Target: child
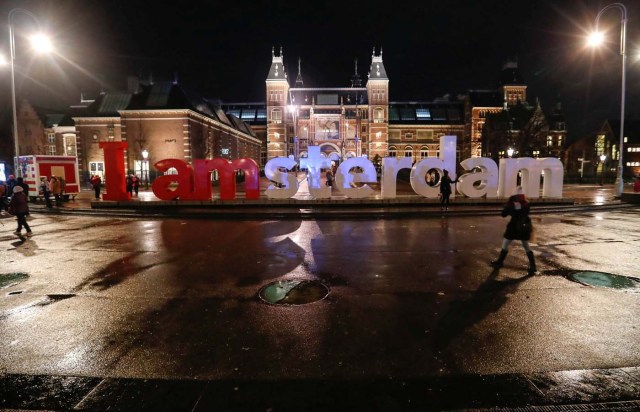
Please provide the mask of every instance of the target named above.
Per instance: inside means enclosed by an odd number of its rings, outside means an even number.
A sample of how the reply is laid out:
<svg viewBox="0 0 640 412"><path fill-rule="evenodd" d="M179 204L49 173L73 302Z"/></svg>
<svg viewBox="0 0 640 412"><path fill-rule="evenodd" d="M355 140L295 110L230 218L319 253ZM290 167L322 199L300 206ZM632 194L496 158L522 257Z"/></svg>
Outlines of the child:
<svg viewBox="0 0 640 412"><path fill-rule="evenodd" d="M31 237L32 232L26 220L26 217L29 213L28 199L24 192L23 188L20 186L14 186L13 191L13 195L9 204L8 209L9 213L15 215L17 219L18 227L14 233L19 236L21 235L21 232L23 225L27 231L26 235Z"/></svg>

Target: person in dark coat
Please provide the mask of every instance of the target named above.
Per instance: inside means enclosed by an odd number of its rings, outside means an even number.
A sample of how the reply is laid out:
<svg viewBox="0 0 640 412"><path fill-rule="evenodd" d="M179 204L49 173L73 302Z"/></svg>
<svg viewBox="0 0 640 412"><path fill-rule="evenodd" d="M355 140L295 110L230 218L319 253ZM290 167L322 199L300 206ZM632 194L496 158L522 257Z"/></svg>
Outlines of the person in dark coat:
<svg viewBox="0 0 640 412"><path fill-rule="evenodd" d="M457 179L453 181L449 175L448 170L444 169L443 171L443 175L440 181L440 190L441 210L448 210L449 202L449 198L452 192L451 185L452 184L457 182Z"/></svg>
<svg viewBox="0 0 640 412"><path fill-rule="evenodd" d="M26 217L29 213L28 199L21 186L16 185L13 189L13 195L8 208L10 213L16 216L18 225L17 229L14 233L17 235L21 235L21 231L23 227L27 230L26 236L31 236L32 232L26 220Z"/></svg>
<svg viewBox="0 0 640 412"><path fill-rule="evenodd" d="M100 177L101 176L95 175L91 177L90 182L94 190L95 197L96 201L100 199L100 194L102 181Z"/></svg>
<svg viewBox="0 0 640 412"><path fill-rule="evenodd" d="M510 220L503 236L502 247L498 259L491 262L492 266L497 269L503 266L503 263L508 253L508 247L513 240L520 240L526 253L529 262L528 275L534 275L537 271L534 255L529 246L529 242L533 229L530 217L529 218L530 205L523 191L522 187L518 187L516 194L510 197L504 207L501 213L502 217L511 216Z"/></svg>
<svg viewBox="0 0 640 412"><path fill-rule="evenodd" d="M9 174L9 178L6 182L7 190L6 196L8 197L11 197L13 193L13 189L17 182L14 175L12 173L10 176Z"/></svg>
<svg viewBox="0 0 640 412"><path fill-rule="evenodd" d="M51 193L49 181L48 181L46 176L42 176L40 179L40 185L39 190L42 194L47 208L52 208L52 204L50 199Z"/></svg>
<svg viewBox="0 0 640 412"><path fill-rule="evenodd" d="M24 181L23 177L18 177L16 180L16 185L20 186L22 187L25 194L28 198L29 190L29 185L25 182Z"/></svg>

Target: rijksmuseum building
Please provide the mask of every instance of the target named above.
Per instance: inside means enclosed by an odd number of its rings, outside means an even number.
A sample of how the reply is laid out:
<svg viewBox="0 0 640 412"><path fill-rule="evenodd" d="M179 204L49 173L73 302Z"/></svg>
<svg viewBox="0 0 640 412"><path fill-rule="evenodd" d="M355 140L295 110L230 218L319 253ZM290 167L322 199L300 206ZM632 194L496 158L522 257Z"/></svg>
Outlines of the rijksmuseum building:
<svg viewBox="0 0 640 412"><path fill-rule="evenodd" d="M262 168L269 159L280 156L305 158L309 146L320 146L323 154L337 162L350 157L365 156L373 160L378 156L412 157L414 161L438 155L440 135L457 135L457 160L480 156L497 159L509 156L560 157L570 175L579 166L584 174L585 157L598 157L601 151L608 150L609 159L616 159L615 136L611 133L611 145L586 144L594 153L582 151L581 164L566 153L566 127L560 104L544 112L539 102L530 105L527 99L527 86L519 74L516 62L504 64L498 85L494 89L468 91L464 96L426 101L398 102L391 100L392 89L381 51L373 51L366 81L362 84L356 65L354 75L345 75L345 87L310 87L304 83L299 60L297 75L294 82L286 71L284 54L272 50L271 62L265 62L265 103L227 103L200 97L184 89L177 80L167 82L141 81L130 77L127 91L101 93L96 99L84 100L60 114L45 113L22 99L18 106L20 154L77 155L81 179L104 174L104 160L99 141L126 141L128 145L125 162L127 169L144 178L156 176L151 166L160 159L175 158L188 162L200 158L254 158ZM599 173L598 162L587 163L588 170ZM10 159L3 159L10 169Z"/></svg>

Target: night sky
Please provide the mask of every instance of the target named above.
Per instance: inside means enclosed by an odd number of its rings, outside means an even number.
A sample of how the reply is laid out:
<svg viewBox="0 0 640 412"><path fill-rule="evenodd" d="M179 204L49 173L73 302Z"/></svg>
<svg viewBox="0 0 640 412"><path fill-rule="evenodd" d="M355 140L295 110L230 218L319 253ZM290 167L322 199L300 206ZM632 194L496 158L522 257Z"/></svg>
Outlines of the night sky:
<svg viewBox="0 0 640 412"><path fill-rule="evenodd" d="M538 97L544 108L550 108L559 97L565 110L571 138L579 138L599 127L607 116L619 118L621 59L619 55L620 13L613 9L605 14L601 27L610 27L609 44L597 52L584 48L585 37L599 9L610 2L592 1L368 1L196 1L184 2L134 1L55 1L4 1L0 7L2 21L0 51L8 55L7 16L12 6L31 10L53 36L59 55L52 59L34 58L25 42L17 37L17 66L28 78L18 74L17 85L39 106L58 108L77 103L81 92L92 98L103 88L110 90L126 89L126 75L151 76L157 81L173 79L176 74L180 83L206 97L219 98L226 102L256 102L265 100L265 79L270 65L272 47L282 47L291 85L296 78L298 57L302 58L302 72L306 87L348 87L354 70L354 59L358 58L358 71L365 83L373 47L383 50L383 58L390 81L391 101L429 101L449 93L452 97L471 89L495 88L504 61L517 58L532 104ZM629 14L628 33L627 118L637 118L640 101L640 62L637 58L640 40L640 2L627 2ZM9 105L9 70L0 80L4 109ZM15 30L27 30L32 24L23 14L14 21Z"/></svg>

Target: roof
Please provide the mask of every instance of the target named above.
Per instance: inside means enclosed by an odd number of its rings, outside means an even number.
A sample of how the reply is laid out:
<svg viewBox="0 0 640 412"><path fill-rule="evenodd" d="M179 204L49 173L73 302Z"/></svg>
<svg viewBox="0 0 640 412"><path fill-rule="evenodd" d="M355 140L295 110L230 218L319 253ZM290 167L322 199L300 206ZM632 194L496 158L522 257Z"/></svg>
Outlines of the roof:
<svg viewBox="0 0 640 412"><path fill-rule="evenodd" d="M278 56L275 55L275 52L272 48L272 63L269 72L267 76L267 81L287 81L287 77L284 66L283 61L283 53L281 47L280 51L280 55Z"/></svg>
<svg viewBox="0 0 640 412"><path fill-rule="evenodd" d="M503 67L499 82L500 86L509 85L525 85L524 81L521 76L519 71L517 62L507 62Z"/></svg>
<svg viewBox="0 0 640 412"><path fill-rule="evenodd" d="M464 106L462 102L441 103L429 102L390 102L389 107L389 124L422 124L426 125L455 124L464 125Z"/></svg>
<svg viewBox="0 0 640 412"><path fill-rule="evenodd" d="M627 139L627 143L640 144L640 120L625 120L624 135ZM605 128L608 123L613 133L614 137L619 138L620 134L620 120L607 119L604 124L601 130Z"/></svg>
<svg viewBox="0 0 640 412"><path fill-rule="evenodd" d="M249 124L250 125L267 125L267 112L266 103L230 103L228 104L221 104L221 109L228 115L232 115Z"/></svg>
<svg viewBox="0 0 640 412"><path fill-rule="evenodd" d="M221 107L216 101L205 99L192 92L186 90L174 80L170 82L158 82L141 86L139 93L113 92L102 93L94 102L87 106L71 106L68 110L66 116L61 125L73 125L72 117L120 117L120 111L131 110L191 110L225 124L251 136L255 136L249 125L242 119L230 120Z"/></svg>
<svg viewBox="0 0 640 412"><path fill-rule="evenodd" d="M380 53L377 57L375 54L375 48L372 57L372 61L369 72L368 77L369 75L369 80L389 80L383 63L382 56L382 50L380 50Z"/></svg>
<svg viewBox="0 0 640 412"><path fill-rule="evenodd" d="M291 104L302 106L313 106L364 105L368 104L368 99L367 88L291 88L289 91Z"/></svg>

